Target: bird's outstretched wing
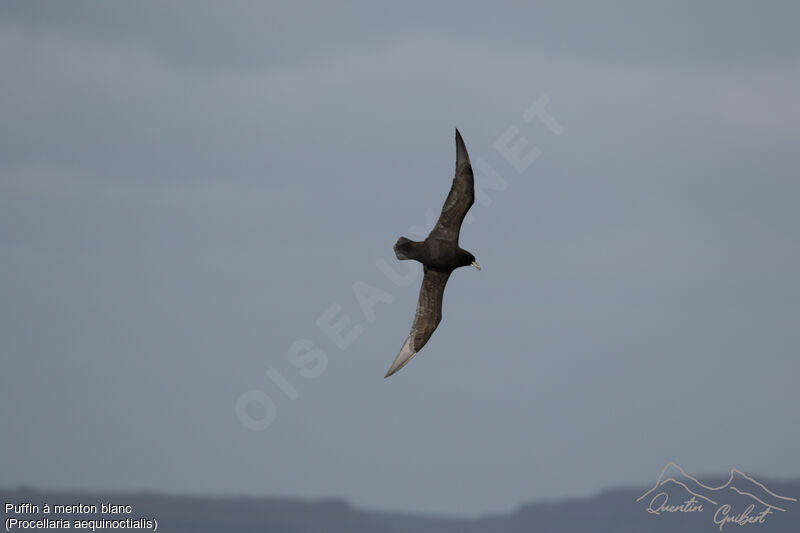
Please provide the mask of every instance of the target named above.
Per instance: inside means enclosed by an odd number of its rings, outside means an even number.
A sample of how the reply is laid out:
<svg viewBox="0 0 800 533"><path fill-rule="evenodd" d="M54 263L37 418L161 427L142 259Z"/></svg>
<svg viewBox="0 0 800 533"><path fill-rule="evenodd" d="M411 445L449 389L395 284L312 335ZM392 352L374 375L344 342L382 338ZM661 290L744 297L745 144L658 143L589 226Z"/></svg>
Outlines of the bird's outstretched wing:
<svg viewBox="0 0 800 533"><path fill-rule="evenodd" d="M458 243L460 229L465 216L474 202L474 178L468 154L461 135L456 128L456 163L455 174L450 192L447 197L436 225L429 235L429 239L447 240Z"/></svg>
<svg viewBox="0 0 800 533"><path fill-rule="evenodd" d="M395 359L385 377L388 377L400 370L426 344L441 321L443 296L444 290L451 272L437 270L425 267L424 274L415 316L410 333L405 342L400 352Z"/></svg>

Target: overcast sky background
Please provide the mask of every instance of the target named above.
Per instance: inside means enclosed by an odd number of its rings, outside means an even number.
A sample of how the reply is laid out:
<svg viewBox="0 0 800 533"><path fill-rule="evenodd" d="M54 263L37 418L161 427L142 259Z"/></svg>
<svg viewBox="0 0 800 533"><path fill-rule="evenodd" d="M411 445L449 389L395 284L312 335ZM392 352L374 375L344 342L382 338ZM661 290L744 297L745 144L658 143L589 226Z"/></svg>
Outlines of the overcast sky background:
<svg viewBox="0 0 800 533"><path fill-rule="evenodd" d="M800 477L800 386L800 244L797 238L800 152L800 9L795 2L532 3L402 2L388 5L325 2L125 3L11 1L0 6L0 484L5 486L345 498L360 506L468 515L512 509L522 501L590 494L610 486L651 484L670 459L695 475L722 474L733 468L768 478ZM409 331L421 277L401 288L380 272L378 260L407 273L390 250L396 239L440 209L452 180L457 125L474 160L483 159L507 182L505 191L487 190L490 205L476 204L460 239L484 268L455 271L445 293L444 320L423 352L389 381L382 378ZM275 402L274 422L261 432L247 429L234 411L238 397L255 389ZM513 125L542 155L520 174L493 145ZM316 323L333 304L338 310L364 331L343 351ZM322 374L310 379L288 359L291 345L306 338L328 357ZM379 289L394 300L376 303L369 323L352 290L357 281ZM522 114L543 95L562 135ZM267 374L272 367L300 394L291 400Z"/></svg>

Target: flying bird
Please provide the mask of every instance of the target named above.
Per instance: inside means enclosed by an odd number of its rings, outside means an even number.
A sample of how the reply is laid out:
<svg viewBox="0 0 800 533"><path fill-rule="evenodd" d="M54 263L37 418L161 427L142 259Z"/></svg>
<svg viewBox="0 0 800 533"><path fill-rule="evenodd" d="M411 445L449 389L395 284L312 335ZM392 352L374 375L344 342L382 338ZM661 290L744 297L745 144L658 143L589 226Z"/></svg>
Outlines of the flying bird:
<svg viewBox="0 0 800 533"><path fill-rule="evenodd" d="M417 242L401 236L393 247L398 260L416 260L423 264L424 275L411 331L385 377L393 375L409 362L426 344L441 321L444 289L452 271L463 266L473 266L480 271L474 255L459 247L459 237L461 226L466 214L474 202L474 178L468 154L460 133L456 128L455 136L456 148L456 161L455 174L450 192L447 197L436 225L424 241Z"/></svg>

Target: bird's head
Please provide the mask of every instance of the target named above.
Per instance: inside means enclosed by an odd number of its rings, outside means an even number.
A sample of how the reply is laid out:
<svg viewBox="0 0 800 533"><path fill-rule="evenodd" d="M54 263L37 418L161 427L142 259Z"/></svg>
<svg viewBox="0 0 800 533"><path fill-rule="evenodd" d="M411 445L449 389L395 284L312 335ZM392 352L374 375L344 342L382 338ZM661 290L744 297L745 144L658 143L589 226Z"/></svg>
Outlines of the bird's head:
<svg viewBox="0 0 800 533"><path fill-rule="evenodd" d="M475 256L471 253L464 250L460 250L460 266L474 266L477 270L481 270L481 268L477 262Z"/></svg>

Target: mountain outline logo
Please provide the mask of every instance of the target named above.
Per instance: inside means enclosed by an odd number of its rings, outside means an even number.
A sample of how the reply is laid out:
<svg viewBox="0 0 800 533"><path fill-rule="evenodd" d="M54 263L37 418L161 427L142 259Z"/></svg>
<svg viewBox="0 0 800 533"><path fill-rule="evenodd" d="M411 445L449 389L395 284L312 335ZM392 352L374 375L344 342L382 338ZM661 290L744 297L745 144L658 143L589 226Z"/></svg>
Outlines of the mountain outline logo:
<svg viewBox="0 0 800 533"><path fill-rule="evenodd" d="M735 524L741 526L766 523L769 516L776 513L784 513L799 500L795 498L781 495L769 489L765 485L737 469L731 469L728 480L720 486L705 485L674 462L668 462L662 470L655 484L634 501L638 502L647 501L648 505L644 510L650 514L657 515L677 513L703 513L707 509L716 508L713 519L721 532L726 524ZM680 503L675 503L675 497L684 498Z"/></svg>

